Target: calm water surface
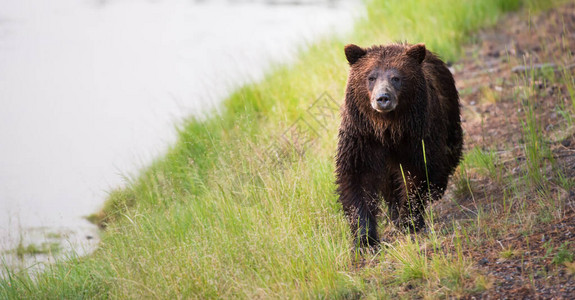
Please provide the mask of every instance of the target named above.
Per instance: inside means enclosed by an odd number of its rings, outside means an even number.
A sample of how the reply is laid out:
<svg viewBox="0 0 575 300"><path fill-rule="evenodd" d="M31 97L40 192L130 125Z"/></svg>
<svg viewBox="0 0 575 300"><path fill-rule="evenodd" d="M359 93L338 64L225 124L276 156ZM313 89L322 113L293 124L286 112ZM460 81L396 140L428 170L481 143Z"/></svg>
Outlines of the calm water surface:
<svg viewBox="0 0 575 300"><path fill-rule="evenodd" d="M175 124L185 116L210 112L235 87L245 82L260 79L271 62L290 62L296 49L319 36L331 33L343 33L350 29L354 17L358 16L358 1L332 0L251 1L115 0L0 0L0 146L0 256L9 263L17 260L11 251L19 244L56 245L65 250L73 249L81 254L91 250L98 241L98 232L83 217L98 210L106 197L106 192L123 184L126 176L130 176L159 155L175 140ZM51 256L37 256L35 260L50 260Z"/></svg>

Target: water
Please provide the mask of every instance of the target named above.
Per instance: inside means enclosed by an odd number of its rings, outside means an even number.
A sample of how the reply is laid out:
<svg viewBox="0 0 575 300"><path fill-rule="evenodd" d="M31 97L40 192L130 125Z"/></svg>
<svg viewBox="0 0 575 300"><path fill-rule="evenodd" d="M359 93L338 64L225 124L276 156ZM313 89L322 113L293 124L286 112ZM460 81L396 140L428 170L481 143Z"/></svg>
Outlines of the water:
<svg viewBox="0 0 575 300"><path fill-rule="evenodd" d="M106 192L123 184L125 176L137 173L138 169L162 153L175 138L174 124L185 116L210 112L235 87L248 81L260 79L271 62L290 62L297 47L321 35L344 32L351 29L353 18L358 12L358 1L316 0L207 1L162 0L0 0L0 254L5 261L16 261L13 250L19 245L59 243L64 250L74 249L80 254L91 251L98 242L97 229L82 218L99 209L106 197ZM36 255L37 260L50 260L50 256Z"/></svg>

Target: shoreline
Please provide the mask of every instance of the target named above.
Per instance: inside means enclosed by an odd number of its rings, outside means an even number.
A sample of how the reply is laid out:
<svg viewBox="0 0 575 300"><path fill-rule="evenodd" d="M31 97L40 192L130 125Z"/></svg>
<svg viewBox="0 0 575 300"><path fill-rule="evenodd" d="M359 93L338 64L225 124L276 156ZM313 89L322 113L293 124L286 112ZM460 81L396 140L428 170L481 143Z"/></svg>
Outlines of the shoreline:
<svg viewBox="0 0 575 300"><path fill-rule="evenodd" d="M163 3L120 1L109 1L96 4L59 0L52 3L39 3L34 9L18 3L6 3L0 24L0 67L0 97L8 99L0 116L0 137L11 142L0 149L0 164L3 170L0 177L0 256L11 262L19 262L10 253L25 252L47 256L55 240L36 234L47 226L63 234L47 230L46 236L69 235L74 237L60 239L57 256L65 256L69 245L89 233L82 233L84 215L96 212L103 206L110 190L124 188L127 182L165 154L176 141L176 128L187 115L208 114L237 87L264 76L273 64L294 60L291 53L302 47L306 41L326 32L339 32L353 17L347 12L348 2L334 7L320 1L312 5L293 5L269 6L266 1L244 2L231 5L221 1L196 3L180 0ZM211 24L210 17L221 15L238 24L232 28L222 23ZM37 264L33 255L24 255L21 270ZM252 49L242 41L248 37L262 49ZM53 261L53 258L39 257L40 261ZM69 227L76 233L71 233L60 227ZM268 38L271 31L275 31L275 37ZM254 33L260 26L266 29ZM207 54L212 56L198 59Z"/></svg>

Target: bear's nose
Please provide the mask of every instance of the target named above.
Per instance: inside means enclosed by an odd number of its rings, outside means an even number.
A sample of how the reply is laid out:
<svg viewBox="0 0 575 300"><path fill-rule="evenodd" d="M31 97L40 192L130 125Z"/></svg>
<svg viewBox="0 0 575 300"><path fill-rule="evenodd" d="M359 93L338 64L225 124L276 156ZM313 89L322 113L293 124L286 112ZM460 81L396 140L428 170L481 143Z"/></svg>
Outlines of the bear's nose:
<svg viewBox="0 0 575 300"><path fill-rule="evenodd" d="M390 101L391 100L391 96L387 93L383 93L383 94L378 95L377 100L376 98L377 102L381 102L385 103Z"/></svg>

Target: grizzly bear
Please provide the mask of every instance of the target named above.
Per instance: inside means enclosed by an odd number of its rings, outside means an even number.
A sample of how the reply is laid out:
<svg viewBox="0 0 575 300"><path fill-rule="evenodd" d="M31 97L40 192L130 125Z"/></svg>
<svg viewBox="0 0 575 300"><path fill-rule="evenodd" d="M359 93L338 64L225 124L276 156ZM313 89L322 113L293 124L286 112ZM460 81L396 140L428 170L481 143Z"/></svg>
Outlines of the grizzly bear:
<svg viewBox="0 0 575 300"><path fill-rule="evenodd" d="M425 226L424 214L426 204L442 197L447 185L449 176L453 173L461 158L463 141L460 114L459 98L453 76L443 61L421 44L412 45L402 43L364 48L352 44L345 46L345 52L350 68L342 114L336 160L336 182L340 201L359 246L374 246L378 244L377 223L381 199L387 204L389 217L393 224L402 230L416 232Z"/></svg>

